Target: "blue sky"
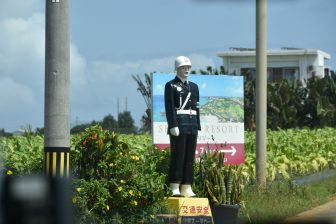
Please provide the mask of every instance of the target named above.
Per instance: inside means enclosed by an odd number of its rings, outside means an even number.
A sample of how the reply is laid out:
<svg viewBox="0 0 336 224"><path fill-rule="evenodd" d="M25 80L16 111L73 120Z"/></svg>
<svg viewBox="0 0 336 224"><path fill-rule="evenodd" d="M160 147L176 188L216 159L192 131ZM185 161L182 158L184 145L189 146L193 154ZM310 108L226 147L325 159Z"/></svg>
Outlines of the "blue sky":
<svg viewBox="0 0 336 224"><path fill-rule="evenodd" d="M125 0L121 1L101 0L97 1L87 0L72 0L70 6L71 64L70 74L71 78L71 124L101 120L107 113L117 117L117 103L119 97L120 111L125 110L127 97L127 108L131 113L137 125L145 110L145 103L140 93L136 91L136 84L130 75L154 72L173 73L174 58L183 55L190 57L193 65L193 70L204 69L208 66L219 67L223 62L216 56L217 52L227 50L231 47L255 47L255 0L156 0L137 1ZM8 131L13 131L30 124L34 128L43 126L44 114L44 58L45 0L0 0L0 127ZM268 33L267 44L268 49L278 49L282 47L294 47L320 49L332 55L330 60L326 63L336 69L336 59L335 29L333 23L336 19L336 0L269 0L267 6Z"/></svg>
<svg viewBox="0 0 336 224"><path fill-rule="evenodd" d="M200 96L213 96L236 97L244 97L243 82L243 76L229 76L225 75L215 76L216 75L211 76L207 76L199 74L192 74L189 76L189 80L197 84L199 88ZM165 83L169 81L176 76L173 74L167 74L155 73L153 81L153 95L164 95L164 89Z"/></svg>

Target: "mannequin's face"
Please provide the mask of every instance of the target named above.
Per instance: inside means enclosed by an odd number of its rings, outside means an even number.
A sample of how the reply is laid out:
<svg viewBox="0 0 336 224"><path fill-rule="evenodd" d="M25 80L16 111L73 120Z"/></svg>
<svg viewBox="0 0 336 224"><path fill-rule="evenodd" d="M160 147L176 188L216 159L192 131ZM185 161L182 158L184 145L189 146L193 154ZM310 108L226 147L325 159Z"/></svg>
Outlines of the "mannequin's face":
<svg viewBox="0 0 336 224"><path fill-rule="evenodd" d="M185 65L186 66L181 66L177 68L177 72L176 70L178 76L185 78L187 78L189 76L191 68L191 66Z"/></svg>

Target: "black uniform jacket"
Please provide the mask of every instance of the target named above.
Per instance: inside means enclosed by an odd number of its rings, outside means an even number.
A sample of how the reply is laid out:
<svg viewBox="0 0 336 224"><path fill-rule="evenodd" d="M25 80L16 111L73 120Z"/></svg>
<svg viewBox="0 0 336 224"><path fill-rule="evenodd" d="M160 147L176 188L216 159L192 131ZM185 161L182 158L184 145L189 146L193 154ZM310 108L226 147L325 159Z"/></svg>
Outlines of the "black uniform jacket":
<svg viewBox="0 0 336 224"><path fill-rule="evenodd" d="M185 84L176 76L174 79L166 83L165 88L164 96L165 100L165 108L166 116L168 124L168 135L170 129L174 127L178 127L181 134L197 134L198 130L201 130L199 108L198 106L199 102L199 90L197 84L189 81ZM185 106L182 110L192 110L196 111L197 115L183 114L177 114L177 110L181 108L185 101L189 92L191 93L190 97Z"/></svg>

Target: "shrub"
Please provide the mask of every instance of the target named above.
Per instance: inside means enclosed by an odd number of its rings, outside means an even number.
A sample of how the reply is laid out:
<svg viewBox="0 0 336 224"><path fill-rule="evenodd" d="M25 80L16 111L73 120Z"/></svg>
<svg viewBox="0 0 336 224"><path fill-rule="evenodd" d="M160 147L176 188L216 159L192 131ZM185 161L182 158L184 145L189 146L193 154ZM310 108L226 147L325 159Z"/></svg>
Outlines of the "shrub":
<svg viewBox="0 0 336 224"><path fill-rule="evenodd" d="M94 220L102 222L101 217L106 216L105 221L117 213L122 215L139 214L146 212L151 213L164 209L163 199L168 195L168 188L166 184L167 165L168 151L160 151L152 146L149 136L142 135L138 136L134 135L121 136L103 129L99 126L93 126L88 128L81 134L73 138L72 156L73 156L72 166L74 171L75 183L74 204L78 207L81 215L87 216L81 219L89 217Z"/></svg>
<svg viewBox="0 0 336 224"><path fill-rule="evenodd" d="M16 175L28 175L38 173L42 173L43 159L43 137L39 136L27 135L29 136L16 136L5 138L0 138L0 156L2 161L0 165L0 170L3 170L5 168L12 173Z"/></svg>

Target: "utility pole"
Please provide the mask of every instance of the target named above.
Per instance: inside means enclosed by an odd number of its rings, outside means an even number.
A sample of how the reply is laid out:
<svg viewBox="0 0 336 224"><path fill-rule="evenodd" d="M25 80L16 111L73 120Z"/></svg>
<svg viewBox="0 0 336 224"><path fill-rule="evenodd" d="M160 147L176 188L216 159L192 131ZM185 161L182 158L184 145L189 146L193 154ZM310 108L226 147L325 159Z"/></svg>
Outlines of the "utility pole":
<svg viewBox="0 0 336 224"><path fill-rule="evenodd" d="M128 111L127 105L128 107L127 102L127 95L125 98L125 111Z"/></svg>
<svg viewBox="0 0 336 224"><path fill-rule="evenodd" d="M70 130L69 107L69 67L70 63L69 32L69 7L68 0L46 0L46 25L45 48L45 100L44 123L44 132L45 136L44 147L44 171L45 175L55 177L69 177L70 165Z"/></svg>
<svg viewBox="0 0 336 224"><path fill-rule="evenodd" d="M119 97L118 95L117 102L117 118L119 114L120 113L119 108Z"/></svg>
<svg viewBox="0 0 336 224"><path fill-rule="evenodd" d="M267 23L267 11L266 0L256 0L256 75L257 73L256 82L256 172L258 185L260 189L266 189L266 176L267 172L266 167L266 149L267 144L266 140L267 118L267 29L266 31Z"/></svg>

